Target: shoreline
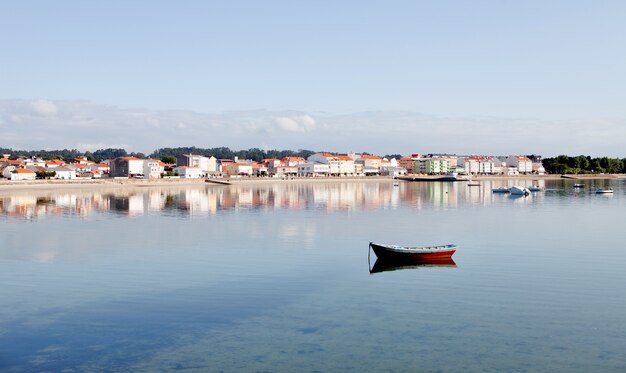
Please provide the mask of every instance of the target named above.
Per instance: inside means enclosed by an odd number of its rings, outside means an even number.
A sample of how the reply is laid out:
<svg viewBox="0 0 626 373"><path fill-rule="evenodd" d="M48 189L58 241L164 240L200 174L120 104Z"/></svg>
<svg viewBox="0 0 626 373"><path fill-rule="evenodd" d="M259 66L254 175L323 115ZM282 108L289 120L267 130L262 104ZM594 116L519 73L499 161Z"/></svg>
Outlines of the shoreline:
<svg viewBox="0 0 626 373"><path fill-rule="evenodd" d="M331 183L354 182L370 182L393 181L394 177L386 176L366 176L364 177L295 177L286 179L266 177L226 178L217 180L228 182L230 184L222 184L205 182L205 179L159 179L155 180L137 179L110 179L66 180L4 181L0 181L0 192L37 190L116 189L138 188L203 186L218 187L226 187L240 185L273 184ZM497 175L476 175L455 182L466 182L472 180L583 180L616 179L626 178L624 174L603 174L599 175L519 175L515 176ZM446 182L444 181L423 181L427 182Z"/></svg>

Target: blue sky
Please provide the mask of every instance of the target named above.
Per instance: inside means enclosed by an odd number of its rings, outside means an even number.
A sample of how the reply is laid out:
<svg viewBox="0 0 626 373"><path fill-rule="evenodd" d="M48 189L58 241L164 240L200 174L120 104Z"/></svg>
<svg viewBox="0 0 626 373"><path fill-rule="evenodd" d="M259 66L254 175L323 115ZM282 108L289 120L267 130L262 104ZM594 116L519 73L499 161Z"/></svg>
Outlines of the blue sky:
<svg viewBox="0 0 626 373"><path fill-rule="evenodd" d="M590 154L619 153L621 143L592 149L601 139L592 139L588 148L583 144L562 145L553 124L571 124L573 132L600 121L615 135L625 128L626 68L626 1L488 1L215 1L5 1L0 4L0 129L13 135L6 145L34 147L41 144L18 139L17 128L28 121L12 110L29 101L34 108L44 100L64 110L85 101L98 108L88 123L70 122L84 137L71 137L64 146L97 142L88 126L108 111L143 110L157 117L166 112L171 121L172 113L220 114L225 122L229 111L268 110L283 119L285 111L296 111L296 118L307 114L317 123L274 145L283 149L315 145L311 139L325 143L318 130L325 118L345 118L345 123L332 119L333 127L350 128L351 116L376 111L379 125L388 128L390 134L404 134L393 121L395 111L435 117L432 123L445 123L445 117L476 129L465 140L476 144L475 153L510 150L510 141L502 141L502 149L480 142L492 128L480 118L497 118L505 128L509 123L532 122L551 139L540 149L532 136L524 136L514 151L549 153L583 151ZM426 127L415 124L415 147L397 152L444 148L445 143L416 141L424 130L439 132L439 126ZM46 114L46 123L63 127L72 116L63 110ZM150 149L169 145L158 139L155 144L123 141L129 147ZM237 148L254 142L237 140L235 134L224 134L225 145ZM375 138L363 139L349 147L380 148ZM217 146L221 139L209 136L192 145ZM190 128L174 119L171 127ZM379 112L391 112L388 119Z"/></svg>

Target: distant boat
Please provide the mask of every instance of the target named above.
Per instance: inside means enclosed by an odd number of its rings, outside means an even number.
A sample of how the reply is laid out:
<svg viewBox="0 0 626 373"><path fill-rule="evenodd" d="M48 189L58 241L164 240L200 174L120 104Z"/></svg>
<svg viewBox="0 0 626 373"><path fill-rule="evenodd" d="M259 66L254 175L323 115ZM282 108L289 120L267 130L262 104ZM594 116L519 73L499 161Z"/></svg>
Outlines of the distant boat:
<svg viewBox="0 0 626 373"><path fill-rule="evenodd" d="M539 186L531 185L533 186L529 186L527 189L532 192L539 191L543 191L544 189L543 187Z"/></svg>
<svg viewBox="0 0 626 373"><path fill-rule="evenodd" d="M400 246L396 245L376 244L370 241L369 246L374 252L379 259L391 261L422 260L434 260L451 258L457 249L456 245L452 244L433 246L412 247Z"/></svg>
<svg viewBox="0 0 626 373"><path fill-rule="evenodd" d="M577 183L573 185L573 188L584 188L584 184L581 184Z"/></svg>
<svg viewBox="0 0 626 373"><path fill-rule="evenodd" d="M492 191L494 193L510 193L510 189L505 187L499 187L497 188L493 188Z"/></svg>
<svg viewBox="0 0 626 373"><path fill-rule="evenodd" d="M597 194L612 194L614 192L612 188L599 188L594 192Z"/></svg>
<svg viewBox="0 0 626 373"><path fill-rule="evenodd" d="M510 188L510 193L513 195L522 195L527 196L530 194L530 190L527 188L519 186L514 186Z"/></svg>
<svg viewBox="0 0 626 373"><path fill-rule="evenodd" d="M394 182L393 185L394 187L399 186L399 182Z"/></svg>
<svg viewBox="0 0 626 373"><path fill-rule="evenodd" d="M470 182L466 185L469 186L479 186L482 185L478 182Z"/></svg>

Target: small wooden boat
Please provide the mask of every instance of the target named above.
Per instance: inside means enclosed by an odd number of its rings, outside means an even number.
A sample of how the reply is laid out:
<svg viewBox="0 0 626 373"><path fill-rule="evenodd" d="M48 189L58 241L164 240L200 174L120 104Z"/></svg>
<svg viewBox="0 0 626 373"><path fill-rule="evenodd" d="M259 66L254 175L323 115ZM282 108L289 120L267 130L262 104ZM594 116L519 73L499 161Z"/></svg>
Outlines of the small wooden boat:
<svg viewBox="0 0 626 373"><path fill-rule="evenodd" d="M388 260L406 261L407 260L427 260L443 259L450 258L455 253L457 246L453 244L434 246L408 247L395 245L377 244L370 242L369 246L374 252L379 259Z"/></svg>
<svg viewBox="0 0 626 373"><path fill-rule="evenodd" d="M613 193L613 189L611 188L599 188L594 192L597 194L611 194Z"/></svg>

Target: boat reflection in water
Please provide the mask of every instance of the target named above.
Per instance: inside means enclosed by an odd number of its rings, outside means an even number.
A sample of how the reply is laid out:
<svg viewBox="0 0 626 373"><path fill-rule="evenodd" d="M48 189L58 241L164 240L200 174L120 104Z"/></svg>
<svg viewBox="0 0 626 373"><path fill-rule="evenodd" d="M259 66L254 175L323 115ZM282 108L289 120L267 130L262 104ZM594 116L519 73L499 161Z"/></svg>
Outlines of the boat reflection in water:
<svg viewBox="0 0 626 373"><path fill-rule="evenodd" d="M399 260L377 259L373 266L369 270L370 274L392 271L407 269L416 269L426 267L442 267L457 268L455 261L451 258L441 258L439 259L405 259Z"/></svg>

